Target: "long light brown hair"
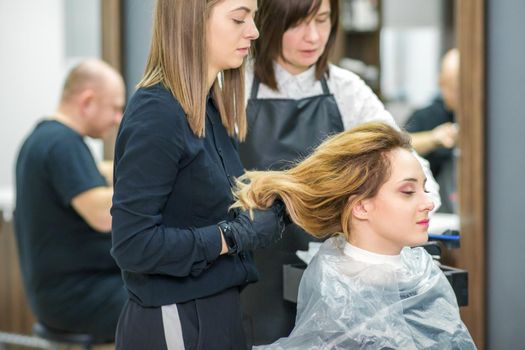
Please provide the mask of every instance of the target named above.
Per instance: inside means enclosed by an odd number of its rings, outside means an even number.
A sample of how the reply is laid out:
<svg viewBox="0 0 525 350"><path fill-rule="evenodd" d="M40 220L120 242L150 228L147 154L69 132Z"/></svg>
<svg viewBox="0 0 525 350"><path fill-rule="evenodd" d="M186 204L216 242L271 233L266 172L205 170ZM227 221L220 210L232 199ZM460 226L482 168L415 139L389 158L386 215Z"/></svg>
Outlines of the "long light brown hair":
<svg viewBox="0 0 525 350"><path fill-rule="evenodd" d="M212 8L222 0L157 0L154 13L152 41L144 75L137 87L146 87L161 83L171 92L181 105L187 116L188 122L194 134L202 138L205 133L205 123L206 99L209 92L207 84L208 70L206 27ZM246 118L244 100L244 64L236 69L229 69L222 72L212 85L213 97L220 113L222 122L231 137L235 135L242 141L246 136Z"/></svg>
<svg viewBox="0 0 525 350"><path fill-rule="evenodd" d="M266 208L277 198L283 200L291 220L313 236L322 237L342 232L348 239L350 234L351 210L353 204L360 200L374 197L383 183L389 178L391 169L389 153L396 148L411 149L409 135L386 124L375 122L363 124L334 136L323 142L311 155L288 170L282 171L258 171L248 172L238 179L234 194L237 200L232 207L240 207L245 209Z"/></svg>
<svg viewBox="0 0 525 350"><path fill-rule="evenodd" d="M284 33L289 29L299 24L318 12L323 0L262 0L259 5L259 9L256 16L256 25L259 30L260 36L254 43L254 73L261 82L274 90L278 89L273 62L278 58L282 56L282 41ZM320 80L323 75L328 73L328 59L335 42L339 20L339 0L330 0L330 11L331 29L325 50L316 63L316 79Z"/></svg>

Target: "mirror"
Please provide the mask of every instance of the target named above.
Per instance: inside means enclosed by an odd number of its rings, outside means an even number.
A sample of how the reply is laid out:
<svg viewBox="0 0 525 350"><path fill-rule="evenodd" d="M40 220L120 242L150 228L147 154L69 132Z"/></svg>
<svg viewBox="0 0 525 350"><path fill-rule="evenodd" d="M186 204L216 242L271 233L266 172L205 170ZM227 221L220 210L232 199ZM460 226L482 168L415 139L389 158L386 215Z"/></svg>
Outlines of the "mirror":
<svg viewBox="0 0 525 350"><path fill-rule="evenodd" d="M341 27L336 48L332 60L359 75L378 95L399 125L411 133L414 147L421 156L428 160L432 171L441 188L441 198L442 204L437 212L456 215L438 215L434 222L438 225L430 228L441 233L446 229L459 230L457 189L456 182L456 160L458 152L456 145L458 126L453 110L457 108L459 61L459 54L449 54L442 74L442 58L455 44L454 1L433 0L422 2L415 0L344 0L341 4Z"/></svg>

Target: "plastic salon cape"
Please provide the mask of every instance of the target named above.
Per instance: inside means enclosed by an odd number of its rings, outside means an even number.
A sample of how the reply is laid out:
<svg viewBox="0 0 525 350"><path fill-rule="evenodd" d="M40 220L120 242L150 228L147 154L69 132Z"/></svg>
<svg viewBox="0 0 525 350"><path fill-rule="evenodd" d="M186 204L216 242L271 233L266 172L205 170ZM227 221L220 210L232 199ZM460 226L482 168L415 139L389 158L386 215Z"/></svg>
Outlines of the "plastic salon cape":
<svg viewBox="0 0 525 350"><path fill-rule="evenodd" d="M449 282L424 248L402 249L399 266L364 263L354 259L344 253L345 240L341 237L335 237L326 241L305 271L300 283L298 299L296 325L289 337L279 339L273 344L255 347L254 349L389 349L476 349L471 337L460 317L456 298Z"/></svg>

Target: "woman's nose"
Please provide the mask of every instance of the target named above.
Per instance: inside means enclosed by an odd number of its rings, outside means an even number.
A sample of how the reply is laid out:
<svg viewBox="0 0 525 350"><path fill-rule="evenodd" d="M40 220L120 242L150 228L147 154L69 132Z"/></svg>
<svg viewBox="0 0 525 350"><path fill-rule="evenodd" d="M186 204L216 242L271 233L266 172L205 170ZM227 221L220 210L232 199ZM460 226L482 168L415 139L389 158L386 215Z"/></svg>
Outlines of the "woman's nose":
<svg viewBox="0 0 525 350"><path fill-rule="evenodd" d="M309 41L317 41L319 38L319 33L315 20L313 20L309 22L306 27L305 39Z"/></svg>
<svg viewBox="0 0 525 350"><path fill-rule="evenodd" d="M431 211L434 209L435 205L431 198L426 194L425 193L425 198L423 203L422 206L422 210L425 211Z"/></svg>
<svg viewBox="0 0 525 350"><path fill-rule="evenodd" d="M253 19L252 18L249 22L249 25L246 33L246 37L250 40L256 40L259 36L259 32L257 28Z"/></svg>

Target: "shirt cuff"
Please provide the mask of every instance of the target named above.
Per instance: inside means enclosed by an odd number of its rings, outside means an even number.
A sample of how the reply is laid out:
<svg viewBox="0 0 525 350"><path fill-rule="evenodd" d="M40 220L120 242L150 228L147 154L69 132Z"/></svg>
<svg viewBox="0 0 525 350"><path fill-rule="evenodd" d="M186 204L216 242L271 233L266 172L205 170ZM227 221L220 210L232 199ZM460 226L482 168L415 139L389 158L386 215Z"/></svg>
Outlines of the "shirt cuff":
<svg viewBox="0 0 525 350"><path fill-rule="evenodd" d="M215 225L203 227L198 230L199 240L202 246L205 255L205 259L209 262L211 262L218 258L220 254L222 246L222 242L220 233L219 228Z"/></svg>

